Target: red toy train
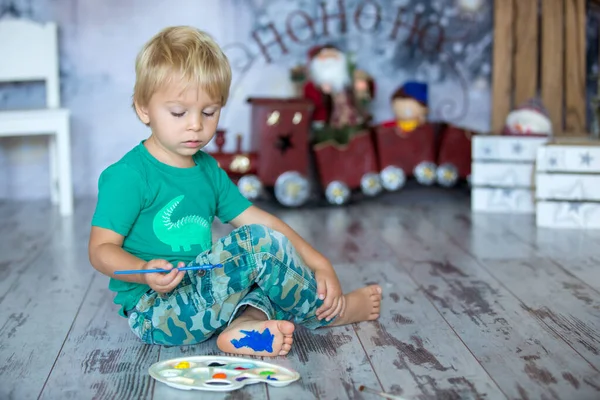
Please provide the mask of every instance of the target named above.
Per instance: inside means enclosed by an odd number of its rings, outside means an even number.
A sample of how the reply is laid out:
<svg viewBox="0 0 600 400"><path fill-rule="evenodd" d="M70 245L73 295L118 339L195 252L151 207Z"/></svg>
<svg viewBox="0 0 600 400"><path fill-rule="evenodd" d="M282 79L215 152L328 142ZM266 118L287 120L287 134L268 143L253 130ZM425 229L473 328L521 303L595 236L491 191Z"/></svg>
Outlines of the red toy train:
<svg viewBox="0 0 600 400"><path fill-rule="evenodd" d="M470 175L471 161L471 133L467 130L444 124L425 124L408 133L393 126L383 124L353 135L348 144L343 146L328 142L311 145L310 140L312 102L302 98L249 98L252 109L251 124L251 152L242 152L239 137L237 148L233 153L223 153L224 131L218 131L216 141L219 150L212 154L248 199L255 199L260 196L264 188L272 188L274 196L280 204L291 207L301 206L307 202L311 194L310 175L311 168L310 161L312 151L319 183L329 204L344 204L348 202L353 191L359 191L368 196L375 196L383 190L395 191L403 187L407 176L414 176L419 183L426 185L437 183L446 187L453 187L459 179L465 179Z"/></svg>

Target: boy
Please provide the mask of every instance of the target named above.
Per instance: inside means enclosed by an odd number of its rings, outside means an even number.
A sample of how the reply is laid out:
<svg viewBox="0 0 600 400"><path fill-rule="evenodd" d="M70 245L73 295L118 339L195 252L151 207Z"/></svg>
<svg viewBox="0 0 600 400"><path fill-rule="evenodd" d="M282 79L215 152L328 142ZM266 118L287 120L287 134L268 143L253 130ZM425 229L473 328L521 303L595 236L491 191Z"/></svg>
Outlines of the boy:
<svg viewBox="0 0 600 400"><path fill-rule="evenodd" d="M93 217L89 247L90 263L100 272L111 277L109 288L117 293L114 301L121 306L119 313L128 319L131 329L143 341L150 344L179 345L199 343L218 333L217 346L224 352L264 356L286 355L291 350L294 321L312 329L327 325L339 325L379 318L381 288L374 284L344 295L331 263L281 220L254 206L240 194L236 187L212 157L201 150L215 135L221 108L226 105L231 79L231 71L227 58L209 35L189 27L171 27L160 32L147 43L137 57L133 106L140 120L151 128L151 135L100 175L97 207ZM211 225L215 216L236 228L228 235L212 244ZM114 275L117 270L170 268L170 273ZM175 268L187 265L223 265L209 270L183 272Z"/></svg>

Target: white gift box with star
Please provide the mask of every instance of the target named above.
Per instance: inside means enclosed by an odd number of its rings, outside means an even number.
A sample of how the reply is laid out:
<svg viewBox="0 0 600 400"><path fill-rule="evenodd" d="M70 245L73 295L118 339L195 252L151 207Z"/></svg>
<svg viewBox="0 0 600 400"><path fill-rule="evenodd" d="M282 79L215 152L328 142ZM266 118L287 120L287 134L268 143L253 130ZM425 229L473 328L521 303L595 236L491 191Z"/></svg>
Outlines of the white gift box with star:
<svg viewBox="0 0 600 400"><path fill-rule="evenodd" d="M548 137L530 136L492 135L486 136L473 136L472 143L471 202L471 209L475 212L520 213L533 214L535 210L535 162L538 148L548 141Z"/></svg>
<svg viewBox="0 0 600 400"><path fill-rule="evenodd" d="M539 148L537 156L536 171L536 184L537 188L536 197L536 223L538 227L593 229L600 229L600 141L596 140L572 139L559 139Z"/></svg>

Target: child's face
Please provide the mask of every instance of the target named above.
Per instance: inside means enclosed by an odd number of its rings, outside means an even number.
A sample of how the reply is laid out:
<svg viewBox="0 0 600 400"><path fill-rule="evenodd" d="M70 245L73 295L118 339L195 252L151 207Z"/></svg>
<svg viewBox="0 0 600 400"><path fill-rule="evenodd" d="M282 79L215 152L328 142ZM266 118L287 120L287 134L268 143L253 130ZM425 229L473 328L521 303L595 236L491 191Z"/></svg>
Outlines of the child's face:
<svg viewBox="0 0 600 400"><path fill-rule="evenodd" d="M183 161L183 165L189 161L194 154L209 143L215 135L220 115L221 105L219 101L209 98L205 91L200 88L192 87L185 89L183 85L172 84L154 93L147 106L137 106L136 109L141 120L151 127L154 144L158 145L164 154L176 165Z"/></svg>

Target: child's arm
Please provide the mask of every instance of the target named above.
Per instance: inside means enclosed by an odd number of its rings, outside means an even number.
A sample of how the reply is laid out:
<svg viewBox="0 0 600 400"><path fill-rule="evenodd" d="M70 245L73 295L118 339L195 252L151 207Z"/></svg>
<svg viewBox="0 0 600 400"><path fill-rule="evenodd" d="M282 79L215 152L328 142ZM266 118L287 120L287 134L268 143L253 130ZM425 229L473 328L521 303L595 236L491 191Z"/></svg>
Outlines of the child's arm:
<svg viewBox="0 0 600 400"><path fill-rule="evenodd" d="M122 249L124 237L117 233L108 229L92 226L90 236L88 249L90 261L93 267L101 273L110 277L115 277L114 272L118 270L135 269L143 269L146 262L139 258L134 256ZM144 274L119 275L119 280L136 283L146 284L146 282Z"/></svg>
<svg viewBox="0 0 600 400"><path fill-rule="evenodd" d="M306 264L310 268L315 272L315 277L317 281L317 291L320 298L325 300L323 306L316 311L320 319L325 318L330 319L337 315L342 315L345 308L345 299L342 293L341 286L331 263L328 259L315 249L287 224L275 216L255 206L251 206L230 222L230 224L235 227L251 224L261 224L281 233L287 237Z"/></svg>
<svg viewBox="0 0 600 400"><path fill-rule="evenodd" d="M168 261L158 259L147 262L129 253L122 248L124 237L121 235L108 229L92 226L89 243L89 258L91 263L94 268L105 275L113 278L117 278L114 272L118 270L139 269L172 269L173 267ZM185 272L174 269L167 274L158 273L144 274L136 274L118 275L119 280L136 283L147 284L154 290L161 293L167 293L171 291L178 285L185 274Z"/></svg>

